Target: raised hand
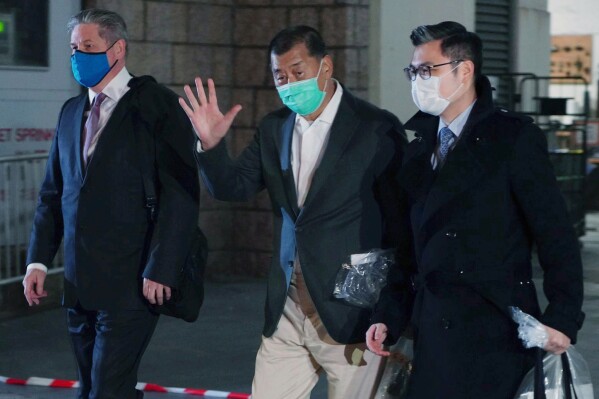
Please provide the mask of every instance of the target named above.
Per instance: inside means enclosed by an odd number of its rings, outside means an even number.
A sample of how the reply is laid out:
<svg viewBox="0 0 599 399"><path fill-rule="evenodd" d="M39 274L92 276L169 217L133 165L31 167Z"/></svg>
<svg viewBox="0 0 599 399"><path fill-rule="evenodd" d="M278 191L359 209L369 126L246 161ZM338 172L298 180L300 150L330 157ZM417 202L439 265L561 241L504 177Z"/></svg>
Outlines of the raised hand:
<svg viewBox="0 0 599 399"><path fill-rule="evenodd" d="M183 98L179 98L179 103L189 118L200 141L203 150L208 150L216 146L226 134L238 112L242 109L241 105L234 105L227 113L223 115L218 106L214 82L212 79L208 79L208 99L206 96L201 78L196 76L195 82L197 94L196 98L189 85L185 85L184 90L190 105L187 104Z"/></svg>

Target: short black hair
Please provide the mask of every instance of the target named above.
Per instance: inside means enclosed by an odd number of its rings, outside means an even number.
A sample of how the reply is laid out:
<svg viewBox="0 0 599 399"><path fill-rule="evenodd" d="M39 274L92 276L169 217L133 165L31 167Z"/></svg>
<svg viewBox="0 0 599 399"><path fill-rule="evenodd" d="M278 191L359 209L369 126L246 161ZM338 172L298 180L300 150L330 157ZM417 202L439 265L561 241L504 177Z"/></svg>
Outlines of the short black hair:
<svg viewBox="0 0 599 399"><path fill-rule="evenodd" d="M276 34L269 44L268 53L269 61L272 54L277 55L282 55L289 51L291 48L300 43L304 43L310 55L318 59L322 59L327 53L326 45L322 37L318 31L310 26L301 25L285 28Z"/></svg>
<svg viewBox="0 0 599 399"><path fill-rule="evenodd" d="M412 30L410 38L414 46L418 46L436 40L441 40L441 53L452 60L468 60L472 61L474 65L476 79L480 76L483 62L482 57L482 42L479 36L475 32L470 32L462 25L453 21L446 21L433 25L422 25Z"/></svg>

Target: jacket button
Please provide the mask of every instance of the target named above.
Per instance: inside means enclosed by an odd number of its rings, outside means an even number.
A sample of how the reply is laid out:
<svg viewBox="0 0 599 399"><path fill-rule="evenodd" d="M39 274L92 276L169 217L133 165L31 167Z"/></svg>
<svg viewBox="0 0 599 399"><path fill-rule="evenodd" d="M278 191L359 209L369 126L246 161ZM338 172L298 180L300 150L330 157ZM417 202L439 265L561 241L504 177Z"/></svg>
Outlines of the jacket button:
<svg viewBox="0 0 599 399"><path fill-rule="evenodd" d="M441 325L443 329L447 330L451 328L451 321L445 318L442 318L441 321Z"/></svg>
<svg viewBox="0 0 599 399"><path fill-rule="evenodd" d="M451 229L452 230L449 230L445 233L446 237L453 239L457 237L457 232L455 230Z"/></svg>
<svg viewBox="0 0 599 399"><path fill-rule="evenodd" d="M300 227L296 227L295 230L297 232L302 232L303 230L304 229Z"/></svg>

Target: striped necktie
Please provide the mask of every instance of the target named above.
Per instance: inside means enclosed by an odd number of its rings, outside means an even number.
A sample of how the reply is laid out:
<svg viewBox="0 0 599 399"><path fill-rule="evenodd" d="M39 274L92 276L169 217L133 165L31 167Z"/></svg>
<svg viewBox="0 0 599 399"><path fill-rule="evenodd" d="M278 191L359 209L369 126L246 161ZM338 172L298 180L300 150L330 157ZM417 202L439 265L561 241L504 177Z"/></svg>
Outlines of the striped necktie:
<svg viewBox="0 0 599 399"><path fill-rule="evenodd" d="M100 106L107 96L103 93L99 93L95 97L87 120L85 124L85 138L83 150L83 157L84 165L87 166L90 156L89 151L93 140L98 131L98 125L100 113Z"/></svg>

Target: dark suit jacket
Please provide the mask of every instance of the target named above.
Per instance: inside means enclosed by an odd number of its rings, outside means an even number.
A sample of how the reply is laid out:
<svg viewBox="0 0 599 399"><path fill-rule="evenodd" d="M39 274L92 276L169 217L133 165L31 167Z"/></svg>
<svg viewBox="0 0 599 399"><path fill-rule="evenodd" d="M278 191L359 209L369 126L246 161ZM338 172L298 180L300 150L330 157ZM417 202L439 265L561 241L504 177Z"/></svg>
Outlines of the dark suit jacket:
<svg viewBox="0 0 599 399"><path fill-rule="evenodd" d="M544 133L527 117L493 107L489 80L482 76L477 85L478 99L455 147L438 173L431 170L431 155L436 145L439 118L419 112L406 124L406 128L416 131L417 138L409 144L400 178L411 199L411 216L418 269L416 298L413 316L416 334L414 371L410 393L412 398L512 398L531 361L517 336L517 327L508 314L508 306L516 306L570 337L574 342L582 321L582 270L578 242L557 184L549 158ZM532 280L531 259L533 245L537 247L539 260L544 272L544 291L550 303L542 314Z"/></svg>
<svg viewBox="0 0 599 399"><path fill-rule="evenodd" d="M360 253L373 248L409 246L407 213L403 212L395 177L400 163L406 139L400 123L393 115L355 97L345 89L340 106L331 128L329 140L322 161L315 173L302 211L298 210L295 185L290 160L292 136L296 115L286 108L271 113L262 120L253 141L235 161L229 157L224 141L214 148L198 155L199 166L207 187L217 199L229 201L245 201L264 188L268 189L274 215L274 252L268 278L268 291L265 309L266 317L263 333L266 337L273 334L283 310L296 250L298 254L306 284L320 316L329 334L340 343L363 342L366 330L370 323L371 311L348 305L333 297L335 277L343 262L347 262L350 254ZM408 307L407 290L401 285L406 283L397 269L389 276L396 296L379 307L375 312L378 317L393 317L406 323ZM402 248L400 253L405 256L409 251Z"/></svg>
<svg viewBox="0 0 599 399"><path fill-rule="evenodd" d="M131 88L118 103L102 134L86 171L82 167L81 135L88 98L86 93L67 101L62 108L39 197L28 254L27 263L38 262L49 265L54 257L64 235L65 261L65 292L63 304L71 308L78 301L88 310L133 309L147 306L141 292L142 276L172 287L188 252L190 238L197 223L199 194L199 182L192 150L194 135L189 120L179 107L177 94L157 84L152 77L132 78L129 84ZM148 230L148 218L138 156L140 149L135 140L134 126L146 126L138 134L153 132L156 151L156 182L159 193L159 217L152 246L149 250L144 250L145 237Z"/></svg>

